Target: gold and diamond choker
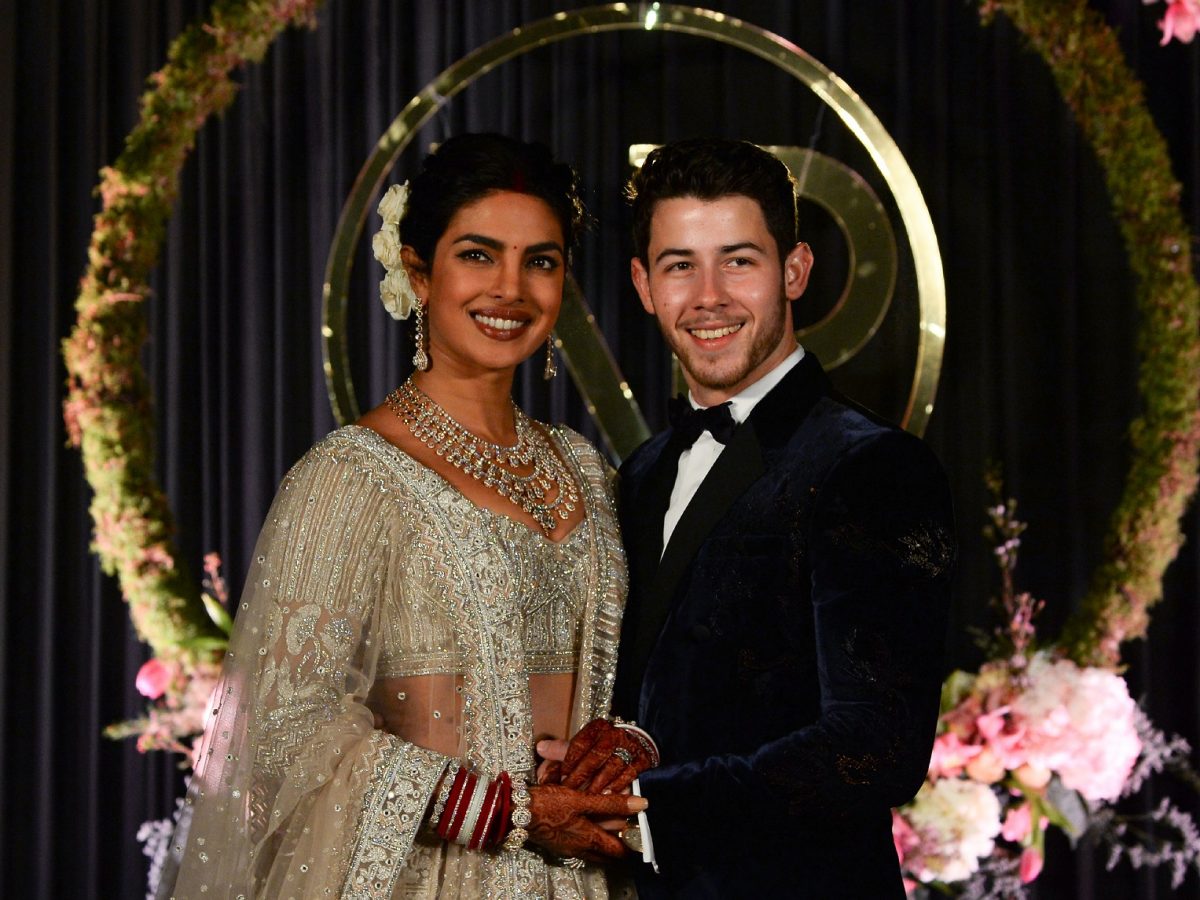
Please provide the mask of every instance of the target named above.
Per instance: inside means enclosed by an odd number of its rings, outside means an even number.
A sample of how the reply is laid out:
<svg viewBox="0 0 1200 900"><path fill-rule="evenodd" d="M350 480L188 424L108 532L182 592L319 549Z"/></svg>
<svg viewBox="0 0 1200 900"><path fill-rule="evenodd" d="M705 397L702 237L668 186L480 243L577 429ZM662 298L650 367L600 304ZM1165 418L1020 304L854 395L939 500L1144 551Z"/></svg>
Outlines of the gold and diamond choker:
<svg viewBox="0 0 1200 900"><path fill-rule="evenodd" d="M455 420L410 380L387 395L386 402L391 409L407 426L414 437L457 468L521 507L548 533L556 529L556 518L566 520L579 502L579 494L574 480L543 434L514 403L513 408L517 442L510 447L489 442L477 436ZM518 474L512 468L532 466L529 474Z"/></svg>

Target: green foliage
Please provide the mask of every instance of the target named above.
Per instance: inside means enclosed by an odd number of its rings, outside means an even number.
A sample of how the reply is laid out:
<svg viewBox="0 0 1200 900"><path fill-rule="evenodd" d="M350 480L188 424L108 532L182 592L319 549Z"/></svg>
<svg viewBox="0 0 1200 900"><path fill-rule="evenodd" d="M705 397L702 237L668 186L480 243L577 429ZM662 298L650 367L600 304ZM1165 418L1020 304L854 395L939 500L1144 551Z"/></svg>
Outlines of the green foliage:
<svg viewBox="0 0 1200 900"><path fill-rule="evenodd" d="M93 546L106 572L118 576L138 634L162 657L193 656L205 638L220 639L221 628L215 627L192 580L177 562L169 504L153 474L152 401L140 357L147 333L142 303L149 295L149 276L156 262L184 164L200 128L211 114L228 106L237 93L231 75L245 63L259 61L272 41L288 24L310 21L321 0L224 0L213 5L209 21L192 24L171 46L167 65L148 79L148 89L141 99L141 115L116 163L102 170L97 192L102 199L88 252L88 263L76 302L77 324L62 346L69 380L64 414L69 440L82 450L86 476L94 494L91 511L95 525Z"/></svg>
<svg viewBox="0 0 1200 900"><path fill-rule="evenodd" d="M1102 167L1113 208L1138 285L1136 299L1140 320L1137 344L1141 357L1138 384L1145 409L1130 427L1131 463L1120 502L1110 524L1103 562L1093 576L1087 597L1064 631L1060 644L1081 664L1116 666L1123 641L1145 636L1151 607L1162 598L1162 575L1182 545L1180 520L1196 491L1200 438L1200 291L1193 275L1189 233L1178 202L1182 190L1172 174L1166 144L1146 108L1142 86L1123 58L1115 33L1084 0L984 0L980 5L985 22L999 12L1008 17L1049 66L1066 102Z"/></svg>

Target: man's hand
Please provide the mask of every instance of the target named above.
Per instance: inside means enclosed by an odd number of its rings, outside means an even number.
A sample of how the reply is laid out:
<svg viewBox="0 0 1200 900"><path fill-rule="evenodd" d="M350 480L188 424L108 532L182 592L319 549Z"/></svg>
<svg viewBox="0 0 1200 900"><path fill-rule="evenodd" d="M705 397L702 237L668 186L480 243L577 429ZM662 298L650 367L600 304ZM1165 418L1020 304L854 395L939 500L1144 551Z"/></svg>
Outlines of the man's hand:
<svg viewBox="0 0 1200 900"><path fill-rule="evenodd" d="M630 851L619 838L597 822L591 817L622 818L636 814L648 806L644 798L616 794L608 795L587 794L559 785L536 785L529 788L531 821L527 829L530 841L561 857L574 857L596 862L625 857Z"/></svg>
<svg viewBox="0 0 1200 900"><path fill-rule="evenodd" d="M627 789L638 776L655 764L651 749L637 733L619 727L604 719L595 719L587 724L572 738L563 755L559 756L562 741L544 741L538 744L539 753L550 762L542 764L538 773L540 783L560 783L565 786L595 793L618 793Z"/></svg>
<svg viewBox="0 0 1200 900"><path fill-rule="evenodd" d="M536 752L542 759L536 771L536 783L540 785L545 784L558 784L561 777L561 763L565 758L569 745L568 741L560 739L543 739L537 743L535 748Z"/></svg>

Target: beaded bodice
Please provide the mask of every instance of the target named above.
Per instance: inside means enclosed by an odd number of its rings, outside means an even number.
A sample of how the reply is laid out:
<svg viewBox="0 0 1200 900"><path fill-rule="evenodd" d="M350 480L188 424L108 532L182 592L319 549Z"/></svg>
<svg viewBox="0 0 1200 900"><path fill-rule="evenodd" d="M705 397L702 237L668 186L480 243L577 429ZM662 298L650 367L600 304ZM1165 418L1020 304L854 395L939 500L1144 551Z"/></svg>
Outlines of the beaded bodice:
<svg viewBox="0 0 1200 900"><path fill-rule="evenodd" d="M534 674L573 672L576 667L580 642L580 617L586 597L593 554L589 545L587 521L581 522L567 538L558 543L503 515L478 507L477 516L494 535L503 563L480 572L484 590L519 618L527 673ZM380 655L376 677L385 678L441 674L463 675L466 667L456 640L456 612L447 591L446 574L428 533L409 533L413 544L406 568L412 577L399 579L383 600ZM458 508L462 498L457 490L426 468L415 473L430 485L427 501Z"/></svg>

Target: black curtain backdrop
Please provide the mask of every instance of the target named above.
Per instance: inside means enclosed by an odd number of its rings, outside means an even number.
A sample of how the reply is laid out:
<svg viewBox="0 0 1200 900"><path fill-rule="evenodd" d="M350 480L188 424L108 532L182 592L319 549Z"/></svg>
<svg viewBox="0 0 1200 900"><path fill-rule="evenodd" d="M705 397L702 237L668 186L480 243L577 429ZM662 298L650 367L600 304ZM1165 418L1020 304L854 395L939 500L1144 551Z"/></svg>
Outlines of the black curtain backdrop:
<svg viewBox="0 0 1200 900"><path fill-rule="evenodd" d="M948 356L928 438L948 468L956 492L963 552L950 645L955 666L978 665L968 625L987 625L997 577L983 539L985 465L999 461L1029 523L1019 575L1023 586L1049 601L1042 627L1051 636L1084 591L1127 467L1126 426L1138 409L1131 278L1098 167L1064 108L1046 69L1005 21L984 29L966 0L712 2L712 6L789 38L844 77L880 117L907 156L930 206L945 263L949 311ZM75 320L72 305L91 227L97 170L118 156L147 76L164 63L169 41L208 7L195 0L2 1L0 11L0 719L0 895L16 898L133 898L144 893L145 863L134 837L140 822L169 815L181 785L173 760L101 739L102 727L141 711L133 676L148 654L131 631L119 591L90 552L89 494L78 453L67 447L60 411L65 374L58 347ZM320 290L326 255L342 202L374 142L409 98L442 69L482 43L526 21L587 4L540 0L329 0L315 31L288 32L242 79L245 88L229 112L206 126L187 167L148 309L152 336L145 355L157 407L158 474L172 501L182 558L195 574L208 550L222 553L230 581L239 585L261 518L286 467L334 425L321 373ZM845 159L867 177L894 214L886 186L849 133L800 86L766 64L713 42L681 36L626 33L573 40L503 65L450 103L401 159L393 180L402 180L429 143L461 130L499 130L544 141L581 169L598 223L580 252L577 272L609 343L653 426L662 426L670 375L663 347L628 286L626 216L619 198L629 144L711 133L810 147ZM1172 569L1148 639L1127 647L1128 680L1160 726L1200 742L1200 519L1194 505L1186 523L1190 540ZM1192 229L1200 223L1200 49L1157 45L1162 8L1131 0L1095 0L1116 29L1168 142ZM409 337L378 308L365 239L353 275L350 333L359 403L372 406L408 371ZM1036 898L1156 898L1171 894L1166 876L1104 870L1104 853L1054 840ZM901 271L896 313L863 356L834 378L888 414L897 413L914 314L911 264ZM549 391L531 366L518 385L527 409L595 435L575 391L562 376ZM812 302L838 288L845 254L823 214L811 209L806 224L824 268ZM1177 896L1200 896L1200 879L1193 872ZM1158 805L1155 787L1131 803L1132 810Z"/></svg>

